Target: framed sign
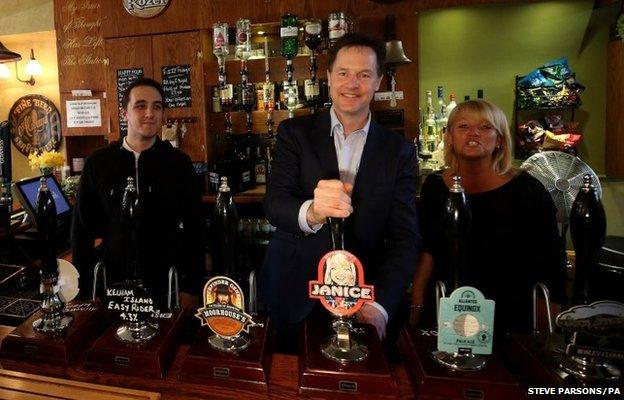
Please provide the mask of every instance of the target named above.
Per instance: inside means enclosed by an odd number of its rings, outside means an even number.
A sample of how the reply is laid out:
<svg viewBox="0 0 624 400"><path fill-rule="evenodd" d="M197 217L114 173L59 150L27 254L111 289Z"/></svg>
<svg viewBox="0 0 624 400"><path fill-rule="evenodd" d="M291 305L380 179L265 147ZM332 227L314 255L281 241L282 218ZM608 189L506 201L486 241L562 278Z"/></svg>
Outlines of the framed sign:
<svg viewBox="0 0 624 400"><path fill-rule="evenodd" d="M44 151L49 151L58 150L61 140L61 120L59 111L52 101L41 95L28 95L22 97L15 102L11 108L9 114L9 120L11 132L11 139L16 148L23 154L27 156L32 153L36 153Z"/></svg>
<svg viewBox="0 0 624 400"><path fill-rule="evenodd" d="M156 16L162 13L166 9L170 2L170 0L123 0L123 5L126 11L130 14L137 17L142 18L151 18Z"/></svg>
<svg viewBox="0 0 624 400"><path fill-rule="evenodd" d="M90 99L86 100L80 99L82 100L67 100L66 104L67 128L93 127L101 127L102 125L101 104L99 99Z"/></svg>

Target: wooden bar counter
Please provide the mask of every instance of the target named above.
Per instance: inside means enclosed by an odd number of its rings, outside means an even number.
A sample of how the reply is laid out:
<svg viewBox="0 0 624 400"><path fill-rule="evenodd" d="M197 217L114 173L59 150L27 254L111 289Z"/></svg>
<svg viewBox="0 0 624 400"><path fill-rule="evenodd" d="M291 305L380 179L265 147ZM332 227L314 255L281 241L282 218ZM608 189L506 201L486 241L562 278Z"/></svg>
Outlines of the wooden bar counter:
<svg viewBox="0 0 624 400"><path fill-rule="evenodd" d="M0 398L13 399L48 399L52 398L73 399L163 399L180 400L204 398L209 399L277 399L316 398L336 398L330 394L325 397L305 396L297 394L298 366L298 359L297 355L273 354L268 392L262 392L241 390L234 387L226 388L181 382L179 376L182 362L189 348L189 344L181 344L173 364L164 379L147 379L107 373L89 371L84 369L85 354L81 355L67 367L46 366L8 360L0 360ZM411 399L415 396L403 365L391 365L391 373L396 380L400 398ZM12 327L0 326L0 339L12 331ZM364 396L351 396L353 399Z"/></svg>

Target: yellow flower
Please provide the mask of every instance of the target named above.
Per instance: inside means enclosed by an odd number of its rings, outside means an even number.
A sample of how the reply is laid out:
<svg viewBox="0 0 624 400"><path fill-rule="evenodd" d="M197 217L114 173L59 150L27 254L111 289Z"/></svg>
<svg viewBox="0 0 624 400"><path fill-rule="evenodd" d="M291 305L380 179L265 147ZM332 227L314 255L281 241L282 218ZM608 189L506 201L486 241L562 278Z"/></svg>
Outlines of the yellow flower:
<svg viewBox="0 0 624 400"><path fill-rule="evenodd" d="M36 170L45 168L59 167L65 165L65 159L62 154L56 151L45 151L39 154L35 153L31 153L28 157L29 164L32 170Z"/></svg>

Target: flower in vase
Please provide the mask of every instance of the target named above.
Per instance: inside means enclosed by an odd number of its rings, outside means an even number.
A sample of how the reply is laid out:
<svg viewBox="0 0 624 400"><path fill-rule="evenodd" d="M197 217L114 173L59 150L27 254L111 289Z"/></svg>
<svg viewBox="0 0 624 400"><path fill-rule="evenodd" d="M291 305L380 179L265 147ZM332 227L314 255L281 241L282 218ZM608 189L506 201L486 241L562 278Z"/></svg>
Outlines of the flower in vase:
<svg viewBox="0 0 624 400"><path fill-rule="evenodd" d="M60 153L56 151L44 151L40 153L31 153L28 157L29 164L32 170L36 170L38 169L42 175L51 174L54 170L54 168L63 166L65 164L65 160L64 156Z"/></svg>

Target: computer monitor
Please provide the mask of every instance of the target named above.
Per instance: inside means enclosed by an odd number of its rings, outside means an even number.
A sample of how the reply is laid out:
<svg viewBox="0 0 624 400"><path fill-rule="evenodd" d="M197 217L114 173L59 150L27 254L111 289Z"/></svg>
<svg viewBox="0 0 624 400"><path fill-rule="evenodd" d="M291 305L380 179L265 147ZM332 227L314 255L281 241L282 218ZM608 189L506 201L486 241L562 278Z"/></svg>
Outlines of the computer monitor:
<svg viewBox="0 0 624 400"><path fill-rule="evenodd" d="M15 194L18 198L22 207L34 221L36 207L38 190L40 185L40 177L34 177L15 182L13 185ZM46 175L46 183L53 197L55 204L57 213L57 217L59 220L71 214L72 208L67 198L53 175Z"/></svg>

